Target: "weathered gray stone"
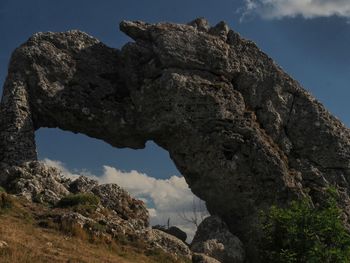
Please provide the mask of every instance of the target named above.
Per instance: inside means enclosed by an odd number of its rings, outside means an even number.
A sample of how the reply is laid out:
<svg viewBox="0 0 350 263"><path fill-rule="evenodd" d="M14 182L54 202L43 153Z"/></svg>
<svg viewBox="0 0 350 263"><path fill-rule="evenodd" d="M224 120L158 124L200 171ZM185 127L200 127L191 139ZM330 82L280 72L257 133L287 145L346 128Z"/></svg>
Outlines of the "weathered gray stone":
<svg viewBox="0 0 350 263"><path fill-rule="evenodd" d="M140 228L131 221L128 221L121 218L116 214L106 213L106 210L104 213L98 212L102 209L97 208L93 213L87 214L87 210L84 215L77 212L65 211L52 215L51 216L58 225L61 230L70 234L74 234L75 231L83 230L91 235L98 237L102 237L107 240L116 239L116 240L132 238L134 239L136 238L140 239L145 230L144 228Z"/></svg>
<svg viewBox="0 0 350 263"><path fill-rule="evenodd" d="M187 25L164 23L153 24L123 21L120 29L136 41L124 46L121 51L110 48L84 33L73 31L62 33L37 33L13 53L0 107L0 162L2 169L37 160L33 131L41 127L56 127L74 132L79 132L104 141L116 147L143 148L147 140L152 140L169 152L172 159L189 184L193 192L206 202L209 212L219 215L228 225L230 231L239 237L244 243L251 261L257 263L255 246L259 236L259 230L256 226L258 212L274 203L283 204L293 198L309 194L315 202L320 201L326 187L331 184L336 186L342 197L341 205L345 208L345 216L349 216L350 134L348 129L280 68L252 42L242 38L223 23L211 28L202 18ZM12 180L0 172L5 181Z"/></svg>
<svg viewBox="0 0 350 263"><path fill-rule="evenodd" d="M152 248L159 248L166 252L167 252L179 258L184 258L191 259L192 257L192 253L189 248L187 244L172 235L166 233L160 230L156 229L148 229L143 235L144 240L151 245Z"/></svg>
<svg viewBox="0 0 350 263"><path fill-rule="evenodd" d="M98 186L98 182L96 180L89 178L85 176L80 176L72 182L69 186L69 191L72 193L80 193L91 192L92 189Z"/></svg>
<svg viewBox="0 0 350 263"><path fill-rule="evenodd" d="M67 212L69 213L62 214L59 219L60 223L60 225L63 229L70 230L68 229L73 229L76 227L83 229L88 225L90 224L94 224L96 222L92 219L84 216L79 213L75 212Z"/></svg>
<svg viewBox="0 0 350 263"><path fill-rule="evenodd" d="M140 226L144 228L149 225L149 214L147 210L143 201L132 198L127 192L115 184L105 184L103 185L99 185L92 189L92 191L95 195L99 197L103 206L116 212L118 216L125 220L132 220L137 221Z"/></svg>
<svg viewBox="0 0 350 263"><path fill-rule="evenodd" d="M227 226L219 217L215 216L211 216L204 219L199 226L197 230L193 240L191 244L191 249L193 252L200 253L204 254L217 260L222 263L243 263L245 259L245 254L242 242L235 236L231 234Z"/></svg>
<svg viewBox="0 0 350 263"><path fill-rule="evenodd" d="M6 241L0 240L0 250L3 249L5 249L9 247L8 243Z"/></svg>
<svg viewBox="0 0 350 263"><path fill-rule="evenodd" d="M195 263L221 263L221 262L204 254L198 253L194 253L192 256L192 262Z"/></svg>
<svg viewBox="0 0 350 263"><path fill-rule="evenodd" d="M173 226L172 226L168 228L164 226L158 225L152 226L153 229L157 229L174 236L184 242L186 242L187 236L186 232L182 231L179 227Z"/></svg>
<svg viewBox="0 0 350 263"><path fill-rule="evenodd" d="M2 171L6 178L12 178L8 182L6 187L9 191L11 193L23 196L29 200L33 200L38 202L54 204L69 193L67 188L71 181L67 178L57 169L53 167L49 167L42 163L37 161L23 163L21 166L12 166Z"/></svg>

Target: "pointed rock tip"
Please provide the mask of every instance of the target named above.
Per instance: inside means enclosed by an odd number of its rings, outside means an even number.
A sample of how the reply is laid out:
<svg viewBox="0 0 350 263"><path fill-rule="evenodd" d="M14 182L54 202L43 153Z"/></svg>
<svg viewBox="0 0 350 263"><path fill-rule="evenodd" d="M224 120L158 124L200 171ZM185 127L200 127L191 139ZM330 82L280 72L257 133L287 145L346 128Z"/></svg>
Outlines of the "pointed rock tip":
<svg viewBox="0 0 350 263"><path fill-rule="evenodd" d="M188 23L188 25L192 26L198 29L198 30L207 32L209 30L210 26L209 22L204 18L202 17L200 17Z"/></svg>
<svg viewBox="0 0 350 263"><path fill-rule="evenodd" d="M217 36L221 38L225 41L226 41L228 33L229 33L230 29L226 22L222 21L221 21L213 27L209 29L209 34Z"/></svg>
<svg viewBox="0 0 350 263"><path fill-rule="evenodd" d="M147 23L140 21L130 21L125 20L121 21L119 26L121 31L123 32L135 40L140 39L148 40L150 37L148 31L151 25Z"/></svg>

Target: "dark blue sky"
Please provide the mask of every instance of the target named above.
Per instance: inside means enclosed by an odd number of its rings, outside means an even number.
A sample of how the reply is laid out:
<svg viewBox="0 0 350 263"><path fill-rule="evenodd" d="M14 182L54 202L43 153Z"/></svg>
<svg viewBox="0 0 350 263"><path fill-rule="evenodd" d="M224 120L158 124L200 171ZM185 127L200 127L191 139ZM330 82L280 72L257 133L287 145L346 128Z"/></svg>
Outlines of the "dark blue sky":
<svg viewBox="0 0 350 263"><path fill-rule="evenodd" d="M307 89L348 126L350 125L349 105L350 91L350 26L344 18L332 17L310 19L306 20L300 17L277 20L263 20L258 17L251 17L240 23L240 15L235 11L243 5L243 0L179 0L175 1L155 0L148 1L136 0L121 1L117 0L68 0L53 1L41 0L0 0L0 79L1 87L5 78L10 55L13 49L22 43L36 31L65 31L71 29L83 30L111 46L120 47L130 40L118 30L118 24L122 19L135 20L144 20L148 22L170 21L184 23L203 15L213 24L223 20L243 36L254 41L281 66ZM104 143L84 136L53 129L42 129L37 132L38 156L62 161L70 168L80 169L85 168L95 173L99 173L102 165L107 164L123 170L135 169L159 178L164 178L178 173L166 152L150 142L145 150L115 149Z"/></svg>

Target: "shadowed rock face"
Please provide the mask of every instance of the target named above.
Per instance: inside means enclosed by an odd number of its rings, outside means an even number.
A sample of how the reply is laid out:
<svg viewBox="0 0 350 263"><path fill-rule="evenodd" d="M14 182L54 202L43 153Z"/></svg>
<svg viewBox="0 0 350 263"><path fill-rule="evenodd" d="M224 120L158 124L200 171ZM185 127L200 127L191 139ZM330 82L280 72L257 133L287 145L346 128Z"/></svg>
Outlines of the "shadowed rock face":
<svg viewBox="0 0 350 263"><path fill-rule="evenodd" d="M204 19L198 19L187 25L165 23L151 24L140 22L121 22L120 29L136 41L127 44L120 50L112 49L84 33L77 31L62 33L37 33L13 53L1 103L0 114L0 162L3 168L20 165L25 162L37 160L33 131L41 127L56 127L100 139L116 147L144 148L146 140L153 140L168 151L172 159L189 184L193 192L206 201L210 213L218 215L226 222L233 233L240 237L249 252L248 257L254 258L254 243L257 239L258 233L254 227L257 220L257 212L274 203L284 204L292 198L307 194L305 188L316 203L321 200L325 187L330 184L336 185L343 198L342 206L349 212L348 182L350 174L350 131L284 72L252 42L242 38L222 22L211 28Z"/></svg>

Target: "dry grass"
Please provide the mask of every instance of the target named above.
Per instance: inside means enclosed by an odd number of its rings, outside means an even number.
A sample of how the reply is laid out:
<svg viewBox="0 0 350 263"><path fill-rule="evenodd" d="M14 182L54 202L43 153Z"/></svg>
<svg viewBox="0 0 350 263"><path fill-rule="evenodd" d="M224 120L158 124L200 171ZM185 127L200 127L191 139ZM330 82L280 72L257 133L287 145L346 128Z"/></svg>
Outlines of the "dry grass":
<svg viewBox="0 0 350 263"><path fill-rule="evenodd" d="M0 262L5 263L42 263L46 262L51 263L55 262L60 263L127 263L135 262L142 263L157 263L184 262L172 260L168 255L161 252L155 251L149 253L136 246L119 244L113 241L107 242L93 240L93 243L86 232L85 234L82 229L73 229L72 233L64 233L55 229L39 227L35 218L37 213L44 213L46 208L48 213L50 209L22 201L15 200L12 208L5 211L0 209L0 240L7 242L9 247L0 249Z"/></svg>
<svg viewBox="0 0 350 263"><path fill-rule="evenodd" d="M71 262L84 262L88 263L99 262L118 262L122 263L133 262L150 262L146 256L142 255L137 255L125 248L100 243L94 244L78 237L71 237L60 233L54 230L38 228L20 219L2 215L0 218L0 238L8 243L9 248L0 250L0 261L5 263L26 262L30 263L35 262Z"/></svg>

